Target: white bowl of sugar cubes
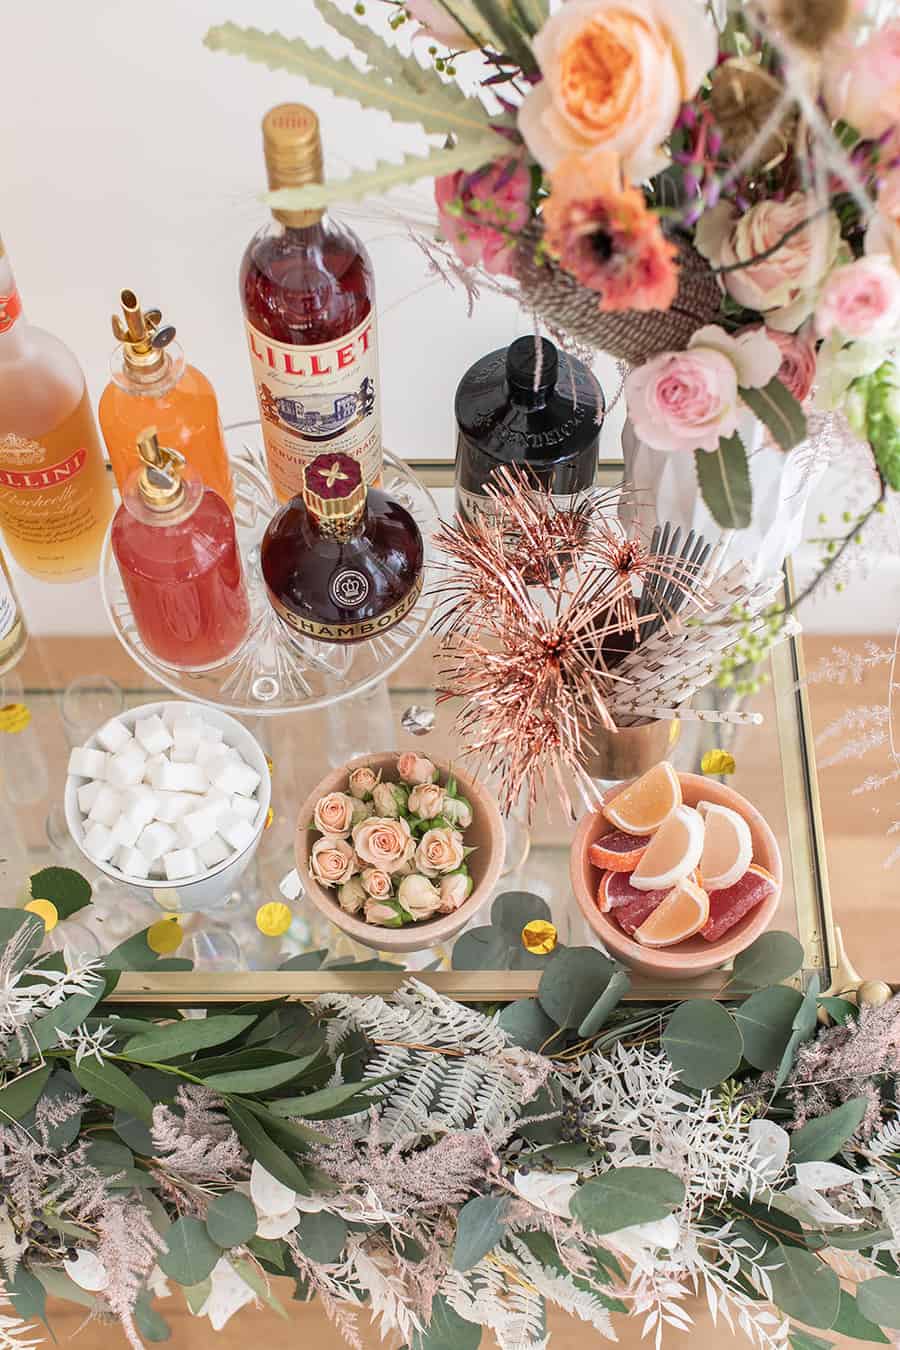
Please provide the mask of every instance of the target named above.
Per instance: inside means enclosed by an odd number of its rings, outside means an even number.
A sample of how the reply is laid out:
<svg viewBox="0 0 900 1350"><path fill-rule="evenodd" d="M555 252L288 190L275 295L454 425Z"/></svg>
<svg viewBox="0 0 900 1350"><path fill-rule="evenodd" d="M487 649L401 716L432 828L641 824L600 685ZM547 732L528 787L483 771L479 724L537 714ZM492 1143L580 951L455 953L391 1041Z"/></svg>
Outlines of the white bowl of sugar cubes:
<svg viewBox="0 0 900 1350"><path fill-rule="evenodd" d="M253 736L237 720L215 708L167 700L130 709L105 724L83 745L70 752L64 804L68 830L85 857L105 875L123 882L168 910L210 910L222 906L252 859L264 829L270 804L271 782L266 756Z"/></svg>

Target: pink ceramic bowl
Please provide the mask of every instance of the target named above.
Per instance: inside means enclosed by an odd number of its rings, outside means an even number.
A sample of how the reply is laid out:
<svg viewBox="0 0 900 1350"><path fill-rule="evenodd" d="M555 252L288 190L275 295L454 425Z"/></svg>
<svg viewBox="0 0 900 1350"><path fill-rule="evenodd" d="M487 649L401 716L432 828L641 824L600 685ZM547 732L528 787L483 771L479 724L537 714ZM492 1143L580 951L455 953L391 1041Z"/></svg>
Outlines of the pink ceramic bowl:
<svg viewBox="0 0 900 1350"><path fill-rule="evenodd" d="M772 922L780 900L783 878L781 855L773 832L759 811L745 798L728 786L697 774L679 773L684 803L692 807L705 800L733 809L743 816L750 826L753 843L753 861L766 869L775 878L776 886L772 894L728 931L719 941L711 943L697 935L669 948L649 948L631 939L609 915L600 912L594 901L603 871L588 861L589 846L614 828L601 813L588 813L579 821L573 841L570 858L570 875L577 901L588 924L610 952L637 973L657 978L672 979L699 977L721 966L749 946ZM611 800L623 784L607 793Z"/></svg>
<svg viewBox="0 0 900 1350"><path fill-rule="evenodd" d="M390 781L397 781L396 764L399 751L362 755L321 780L302 804L298 816L295 838L295 857L297 870L311 902L335 925L360 944L376 951L404 953L424 950L452 939L466 926L492 894L501 873L505 854L505 832L498 806L484 786L454 765L452 771L461 793L472 804L473 822L463 833L466 845L476 850L467 859L473 881L473 889L467 900L453 913L400 928L378 927L343 911L337 901L336 892L320 885L309 871L309 853L317 835L309 829L316 802L330 791L346 791L349 770L369 765ZM433 760L438 770L439 780L444 785L452 772L449 765Z"/></svg>

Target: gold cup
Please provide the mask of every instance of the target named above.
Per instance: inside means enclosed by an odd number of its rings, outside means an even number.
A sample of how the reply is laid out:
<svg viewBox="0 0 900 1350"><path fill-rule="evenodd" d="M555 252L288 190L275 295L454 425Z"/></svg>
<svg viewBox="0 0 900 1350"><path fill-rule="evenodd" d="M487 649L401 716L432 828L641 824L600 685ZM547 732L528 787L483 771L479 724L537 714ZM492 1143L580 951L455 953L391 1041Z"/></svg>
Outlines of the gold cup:
<svg viewBox="0 0 900 1350"><path fill-rule="evenodd" d="M614 780L618 781L637 777L661 760L669 758L680 736L681 725L678 719L666 720L648 719L637 724L610 731L598 720L585 728L585 737L588 747L585 764L586 771L592 779Z"/></svg>

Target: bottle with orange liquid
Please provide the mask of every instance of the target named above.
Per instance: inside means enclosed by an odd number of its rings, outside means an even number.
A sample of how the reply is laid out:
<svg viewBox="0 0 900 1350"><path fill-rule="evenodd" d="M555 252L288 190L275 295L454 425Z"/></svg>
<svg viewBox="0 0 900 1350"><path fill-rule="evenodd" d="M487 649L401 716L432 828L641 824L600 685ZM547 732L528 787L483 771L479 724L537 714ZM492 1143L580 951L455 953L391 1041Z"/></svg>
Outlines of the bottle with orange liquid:
<svg viewBox="0 0 900 1350"><path fill-rule="evenodd" d="M0 525L8 550L22 569L44 582L65 582L85 579L96 573L105 532L113 511L112 490L81 367L70 350L52 334L26 323L10 266L0 241Z"/></svg>
<svg viewBox="0 0 900 1350"><path fill-rule="evenodd" d="M163 443L180 453L207 487L212 488L233 508L234 491L215 392L205 374L185 362L172 325L163 325L159 309L142 310L134 291L121 291L122 318L113 315L112 329L120 344L111 361L112 377L100 398L99 413L101 427L118 485L122 493L135 469L141 467L135 444L149 422L156 426Z"/></svg>

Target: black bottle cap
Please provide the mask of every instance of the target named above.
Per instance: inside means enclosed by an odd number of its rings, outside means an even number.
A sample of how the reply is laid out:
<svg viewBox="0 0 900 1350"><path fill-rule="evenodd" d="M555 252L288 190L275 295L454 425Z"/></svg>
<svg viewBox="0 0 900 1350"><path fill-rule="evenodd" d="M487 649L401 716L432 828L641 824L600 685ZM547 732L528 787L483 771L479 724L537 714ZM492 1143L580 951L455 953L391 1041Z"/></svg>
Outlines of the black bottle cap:
<svg viewBox="0 0 900 1350"><path fill-rule="evenodd" d="M506 356L506 375L510 386L529 392L551 389L556 383L558 374L558 352L553 343L543 337L537 340L532 334L517 339L509 346Z"/></svg>

